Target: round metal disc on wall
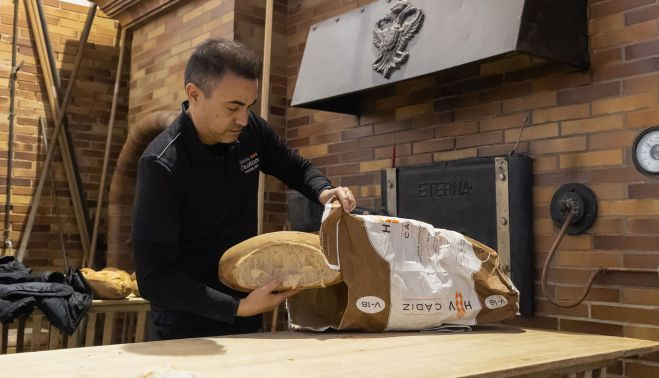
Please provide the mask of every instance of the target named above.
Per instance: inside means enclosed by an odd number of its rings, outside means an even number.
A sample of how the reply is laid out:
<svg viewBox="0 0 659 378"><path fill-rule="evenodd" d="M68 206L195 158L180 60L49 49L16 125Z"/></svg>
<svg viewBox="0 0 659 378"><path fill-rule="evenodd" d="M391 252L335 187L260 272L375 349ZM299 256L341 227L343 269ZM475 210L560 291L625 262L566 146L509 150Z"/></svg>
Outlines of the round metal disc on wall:
<svg viewBox="0 0 659 378"><path fill-rule="evenodd" d="M550 206L550 214L555 226L560 230L570 210L574 211L575 215L571 221L566 232L570 235L578 235L584 232L591 227L595 220L597 213L597 200L594 193L587 186L577 183L572 183L561 186L555 193L552 198Z"/></svg>
<svg viewBox="0 0 659 378"><path fill-rule="evenodd" d="M642 131L637 137L634 143L632 151L633 162L637 170L644 175L652 178L659 179L659 126L653 126Z"/></svg>

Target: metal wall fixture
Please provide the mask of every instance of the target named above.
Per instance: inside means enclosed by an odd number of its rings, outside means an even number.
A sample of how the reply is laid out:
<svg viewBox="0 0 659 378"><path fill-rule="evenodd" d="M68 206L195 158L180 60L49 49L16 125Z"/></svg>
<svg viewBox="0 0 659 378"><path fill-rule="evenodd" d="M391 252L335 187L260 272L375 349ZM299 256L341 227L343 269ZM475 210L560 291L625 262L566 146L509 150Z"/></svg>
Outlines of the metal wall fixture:
<svg viewBox="0 0 659 378"><path fill-rule="evenodd" d="M378 55L372 64L375 71L381 73L385 78L389 78L392 72L407 62L410 53L406 50L407 44L421 29L425 17L422 10L412 5L406 0L398 0L391 8L390 13L377 21L373 33L373 45L378 49Z"/></svg>
<svg viewBox="0 0 659 378"><path fill-rule="evenodd" d="M571 308L576 306L583 302L592 287L594 280L600 273L604 274L610 272L645 273L657 273L659 279L659 266L655 269L608 267L592 267L590 276L587 281L584 288L579 296L574 300L559 299L550 294L547 284L548 272L552 261L565 234L578 235L588 230L594 223L597 213L597 200L595 195L587 186L577 183L565 184L557 190L552 198L550 208L551 216L555 225L560 226L560 230L549 252L542 271L541 282L542 291L549 301L558 307Z"/></svg>

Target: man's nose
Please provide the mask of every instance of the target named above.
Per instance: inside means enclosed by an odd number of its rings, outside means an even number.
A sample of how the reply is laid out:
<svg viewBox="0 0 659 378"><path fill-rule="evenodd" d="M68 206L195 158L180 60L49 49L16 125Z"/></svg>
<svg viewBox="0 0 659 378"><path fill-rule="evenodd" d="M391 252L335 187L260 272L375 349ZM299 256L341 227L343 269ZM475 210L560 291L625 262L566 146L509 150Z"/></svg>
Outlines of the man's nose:
<svg viewBox="0 0 659 378"><path fill-rule="evenodd" d="M235 119L235 123L241 126L242 127L246 126L248 122L249 111L250 110L246 109L244 111L238 112Z"/></svg>

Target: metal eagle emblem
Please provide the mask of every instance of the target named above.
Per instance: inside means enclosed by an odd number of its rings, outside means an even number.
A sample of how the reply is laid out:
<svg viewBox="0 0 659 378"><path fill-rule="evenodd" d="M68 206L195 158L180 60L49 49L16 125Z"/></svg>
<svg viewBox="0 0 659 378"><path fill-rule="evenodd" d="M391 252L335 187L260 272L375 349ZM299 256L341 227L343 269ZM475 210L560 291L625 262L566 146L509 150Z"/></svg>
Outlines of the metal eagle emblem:
<svg viewBox="0 0 659 378"><path fill-rule="evenodd" d="M391 8L391 13L377 21L373 33L373 44L377 48L379 53L372 65L374 70L382 74L385 78L389 78L392 72L397 69L407 61L409 54L405 49L408 42L419 32L424 20L424 15L422 10L413 6L406 0L397 0Z"/></svg>

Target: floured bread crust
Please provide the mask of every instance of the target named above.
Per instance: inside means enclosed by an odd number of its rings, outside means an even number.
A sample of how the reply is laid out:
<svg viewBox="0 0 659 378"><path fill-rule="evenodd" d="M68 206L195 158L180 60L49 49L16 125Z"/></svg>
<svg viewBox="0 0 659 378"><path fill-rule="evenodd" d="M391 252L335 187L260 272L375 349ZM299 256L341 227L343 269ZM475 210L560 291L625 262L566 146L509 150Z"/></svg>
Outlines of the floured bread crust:
<svg viewBox="0 0 659 378"><path fill-rule="evenodd" d="M342 281L341 273L330 268L320 247L319 236L314 234L290 231L281 231L261 235L251 238L227 250L220 261L220 280L226 285L234 289L242 291L250 291L262 286L274 279L279 279L283 283L275 290L287 290L299 288L322 288Z"/></svg>
<svg viewBox="0 0 659 378"><path fill-rule="evenodd" d="M122 270L110 267L107 267L100 271L95 271L90 268L84 268L80 271L91 287L94 293L94 299L119 299L124 298L131 294L139 295L136 281L134 276Z"/></svg>

